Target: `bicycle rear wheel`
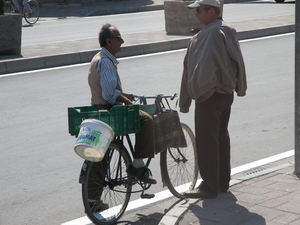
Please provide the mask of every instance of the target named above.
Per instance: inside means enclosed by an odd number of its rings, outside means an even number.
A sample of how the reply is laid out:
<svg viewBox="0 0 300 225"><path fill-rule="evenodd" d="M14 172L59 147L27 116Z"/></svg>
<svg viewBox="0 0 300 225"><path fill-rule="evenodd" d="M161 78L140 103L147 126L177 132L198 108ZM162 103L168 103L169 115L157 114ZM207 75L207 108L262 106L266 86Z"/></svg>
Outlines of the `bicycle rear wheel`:
<svg viewBox="0 0 300 225"><path fill-rule="evenodd" d="M38 2L34 1L36 0L32 0L28 2L30 7L32 11L32 13L28 12L26 8L24 6L24 17L27 23L31 24L35 24L38 21L39 17L39 6Z"/></svg>
<svg viewBox="0 0 300 225"><path fill-rule="evenodd" d="M181 123L186 140L187 144L187 148L169 148L165 151L161 153L161 168L163 175L165 184L166 184L172 194L176 197L180 198L184 198L183 192L194 189L198 178L198 168L195 138L193 133L191 129L185 124Z"/></svg>
<svg viewBox="0 0 300 225"><path fill-rule="evenodd" d="M132 184L127 180L128 176L126 170L131 161L130 157L125 147L117 143L112 142L109 147L103 160L97 163L91 161L88 165L85 181L82 185L82 195L85 211L92 222L98 225L103 225L114 224L118 221L125 211L130 199L132 187Z"/></svg>

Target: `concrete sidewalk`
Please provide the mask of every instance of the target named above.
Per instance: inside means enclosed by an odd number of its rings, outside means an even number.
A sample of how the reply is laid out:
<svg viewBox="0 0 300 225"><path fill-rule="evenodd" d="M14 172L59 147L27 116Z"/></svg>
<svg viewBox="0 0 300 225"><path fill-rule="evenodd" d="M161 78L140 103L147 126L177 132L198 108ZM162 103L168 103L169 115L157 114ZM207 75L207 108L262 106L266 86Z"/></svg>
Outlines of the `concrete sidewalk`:
<svg viewBox="0 0 300 225"><path fill-rule="evenodd" d="M296 225L300 224L300 187L299 179L293 174L294 168L294 156L280 162L277 166L263 170L254 172L232 180L232 184L228 193L222 193L215 199L207 199L203 200L195 199L185 199L180 202L166 214L159 224L162 225L251 225Z"/></svg>
<svg viewBox="0 0 300 225"><path fill-rule="evenodd" d="M10 73L68 65L89 62L94 54L99 50L99 46L97 37L78 41L67 41L50 44L43 44L22 46L21 52L22 56L0 56L0 75ZM97 4L89 5L82 5L76 4L62 5L46 4L41 6L41 17L51 17L55 18L68 17L80 17L92 15L98 15L126 12L132 12L152 10L163 9L163 0L141 0L139 1L129 0L125 1L101 2ZM123 57L165 51L186 48L191 35L182 36L174 35L167 35L165 31L148 32L123 36L125 43L122 47L122 51L116 57ZM237 29L239 40L291 32L295 31L295 15L286 15L281 18L270 17L258 20L238 21L229 24ZM230 2L238 2L244 0L230 0Z"/></svg>

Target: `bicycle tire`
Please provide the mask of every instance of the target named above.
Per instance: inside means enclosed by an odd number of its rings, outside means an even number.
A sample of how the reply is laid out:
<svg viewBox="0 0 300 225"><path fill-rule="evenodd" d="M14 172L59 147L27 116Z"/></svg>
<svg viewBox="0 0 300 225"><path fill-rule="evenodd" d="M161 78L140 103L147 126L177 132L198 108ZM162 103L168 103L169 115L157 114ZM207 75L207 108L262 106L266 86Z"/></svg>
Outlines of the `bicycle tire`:
<svg viewBox="0 0 300 225"><path fill-rule="evenodd" d="M13 6L12 3L8 2L5 3L4 13L14 13L15 11Z"/></svg>
<svg viewBox="0 0 300 225"><path fill-rule="evenodd" d="M131 162L131 159L127 150L122 144L112 142L109 147L102 162L89 162L87 169L87 174L85 178L85 181L82 185L82 196L86 214L93 223L97 225L106 225L115 224L121 217L124 213L130 200L132 185L128 180L128 175L126 171L127 168ZM94 210L89 198L95 198L98 196L96 200L100 200L104 203L109 205L109 209L99 212ZM108 165L104 168L102 165ZM99 174L105 174L104 177ZM89 194L89 186L91 191Z"/></svg>
<svg viewBox="0 0 300 225"><path fill-rule="evenodd" d="M184 148L169 148L165 151L161 153L161 170L163 174L164 181L170 191L175 197L180 198L185 198L183 194L185 191L194 189L197 181L199 172L198 165L195 137L192 131L188 125L181 123L186 140L188 146Z"/></svg>
<svg viewBox="0 0 300 225"><path fill-rule="evenodd" d="M27 23L33 25L31 24L35 24L38 21L39 17L39 4L38 2L34 0L31 0L28 2L31 9L32 9L32 13L30 14L25 7L24 7L23 11L24 9L24 17Z"/></svg>

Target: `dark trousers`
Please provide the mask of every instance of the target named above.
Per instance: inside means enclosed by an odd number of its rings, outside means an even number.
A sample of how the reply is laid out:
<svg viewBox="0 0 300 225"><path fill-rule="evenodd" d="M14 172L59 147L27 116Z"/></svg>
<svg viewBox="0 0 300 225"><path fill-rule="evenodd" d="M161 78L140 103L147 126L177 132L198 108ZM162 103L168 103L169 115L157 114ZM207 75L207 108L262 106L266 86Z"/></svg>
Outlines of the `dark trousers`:
<svg viewBox="0 0 300 225"><path fill-rule="evenodd" d="M195 114L195 131L198 162L201 177L203 180L200 185L200 189L213 196L217 196L220 189L221 190L227 190L229 187L231 168L230 163L230 139L228 131L228 124L230 116L231 108L233 101L233 94L230 95L222 94L215 92L212 96L203 102L199 103L196 103Z"/></svg>
<svg viewBox="0 0 300 225"><path fill-rule="evenodd" d="M135 149L133 157L137 159L149 158L153 158L154 156L154 126L152 116L151 116L147 113L141 110L139 111L140 121L140 131L134 136L136 136L135 143Z"/></svg>

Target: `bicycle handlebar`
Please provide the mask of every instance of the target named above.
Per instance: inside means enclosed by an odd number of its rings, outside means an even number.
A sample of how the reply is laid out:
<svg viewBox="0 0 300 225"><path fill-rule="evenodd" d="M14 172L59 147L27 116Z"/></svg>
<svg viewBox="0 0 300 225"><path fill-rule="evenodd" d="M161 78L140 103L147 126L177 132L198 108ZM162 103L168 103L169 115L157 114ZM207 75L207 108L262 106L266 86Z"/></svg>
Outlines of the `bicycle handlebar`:
<svg viewBox="0 0 300 225"><path fill-rule="evenodd" d="M175 106L176 109L178 102L178 98L177 93L175 93L171 95L162 95L164 94L155 95L143 96L133 95L135 99L135 100L134 104L138 102L138 100L140 104L147 105L147 99L155 99L155 102L159 108L165 108L165 106L162 100L165 99L165 102L171 110L171 108L169 104L167 99L174 100L176 97L177 99Z"/></svg>
<svg viewBox="0 0 300 225"><path fill-rule="evenodd" d="M161 94L155 95L151 95L147 96L143 95L144 96L138 95L134 95L133 94L134 98L138 99L136 101L140 100L142 101L144 99L164 99L162 98L173 100L178 96L177 93L175 93L171 95L165 95Z"/></svg>

